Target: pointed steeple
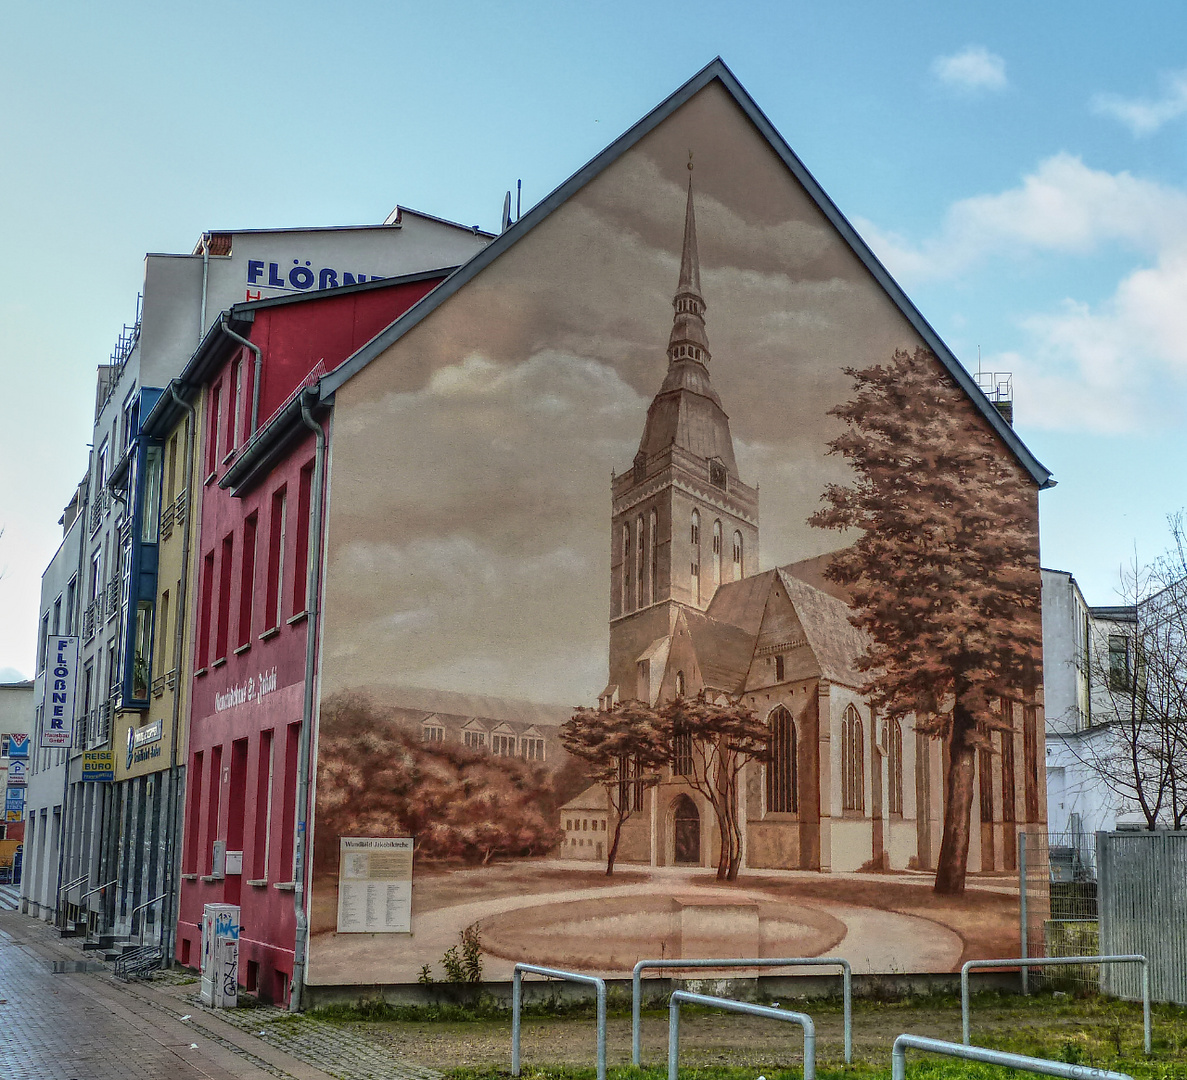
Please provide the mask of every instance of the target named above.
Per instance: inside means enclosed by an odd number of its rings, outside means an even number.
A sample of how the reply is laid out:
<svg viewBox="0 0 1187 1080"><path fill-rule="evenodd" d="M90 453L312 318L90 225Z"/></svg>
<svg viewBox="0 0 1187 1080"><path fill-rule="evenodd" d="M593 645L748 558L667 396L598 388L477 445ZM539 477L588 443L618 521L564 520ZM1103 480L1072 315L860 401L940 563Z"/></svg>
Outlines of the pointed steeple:
<svg viewBox="0 0 1187 1080"><path fill-rule="evenodd" d="M673 302L675 312L668 350L669 364L690 360L706 366L711 358L708 346L704 317L706 305L702 295L693 198L692 175L691 151L688 166L690 171L679 282Z"/></svg>

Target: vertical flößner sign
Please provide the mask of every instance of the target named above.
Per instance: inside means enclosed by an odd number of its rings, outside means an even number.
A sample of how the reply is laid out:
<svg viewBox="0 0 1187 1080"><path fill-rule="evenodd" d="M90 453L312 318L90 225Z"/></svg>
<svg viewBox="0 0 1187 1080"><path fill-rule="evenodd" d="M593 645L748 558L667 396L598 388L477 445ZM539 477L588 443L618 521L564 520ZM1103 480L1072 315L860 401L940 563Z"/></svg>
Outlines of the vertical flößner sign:
<svg viewBox="0 0 1187 1080"><path fill-rule="evenodd" d="M75 636L54 636L49 642L47 670L44 687L43 713L40 737L40 747L69 748L72 744L73 720L77 670L79 658L79 638Z"/></svg>

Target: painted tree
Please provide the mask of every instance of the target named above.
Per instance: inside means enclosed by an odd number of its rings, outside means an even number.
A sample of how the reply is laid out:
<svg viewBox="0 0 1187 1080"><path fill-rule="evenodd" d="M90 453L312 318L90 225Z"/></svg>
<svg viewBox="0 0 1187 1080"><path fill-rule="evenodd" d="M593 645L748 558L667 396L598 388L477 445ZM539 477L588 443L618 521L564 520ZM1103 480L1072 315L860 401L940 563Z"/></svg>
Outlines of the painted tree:
<svg viewBox="0 0 1187 1080"><path fill-rule="evenodd" d="M854 545L835 555L826 574L850 593L855 611L851 621L869 636L870 646L859 665L869 678L863 689L876 713L891 718L915 717L916 730L943 741L949 754L943 827L935 884L937 894L964 892L977 750L990 748L992 730L1012 731L1012 720L999 709L1002 701L1031 701L1041 678L1041 619L1036 496L1023 470L928 349L897 351L889 364L845 371L854 381L854 397L831 411L847 428L828 445L851 464L855 479L849 485L828 485L821 499L829 505L810 517L809 523L820 528L861 531Z"/></svg>
<svg viewBox="0 0 1187 1080"><path fill-rule="evenodd" d="M315 851L319 872L331 872L337 861L337 836L413 835L416 856L484 864L497 857L520 857L545 854L559 844L563 836L555 824L555 799L548 772L532 763L450 743L423 742L421 734L360 694L340 694L328 700L323 709L319 737L317 827L319 838Z"/></svg>
<svg viewBox="0 0 1187 1080"><path fill-rule="evenodd" d="M589 778L605 788L614 832L608 846L606 875L612 875L620 843L622 827L635 811L642 809L642 793L659 782L658 770L667 762L667 746L655 712L642 702L632 700L619 703L609 710L578 708L560 730L561 743L569 753L587 763Z"/></svg>
<svg viewBox="0 0 1187 1080"><path fill-rule="evenodd" d="M676 697L660 706L657 713L663 719L668 741L668 759L673 771L709 802L713 809L719 831L720 851L717 872L718 880L736 880L741 865L742 845L739 780L745 764L752 760L765 760L768 749L769 730L750 708L739 702L713 698L704 692L696 697Z"/></svg>

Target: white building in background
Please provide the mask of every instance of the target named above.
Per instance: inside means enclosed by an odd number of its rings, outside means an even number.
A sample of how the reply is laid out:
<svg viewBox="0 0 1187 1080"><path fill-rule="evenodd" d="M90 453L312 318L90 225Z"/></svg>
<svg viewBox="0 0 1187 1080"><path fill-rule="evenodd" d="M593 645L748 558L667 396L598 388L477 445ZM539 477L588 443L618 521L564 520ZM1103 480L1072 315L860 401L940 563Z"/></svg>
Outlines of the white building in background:
<svg viewBox="0 0 1187 1080"><path fill-rule="evenodd" d="M1061 845L1090 856L1094 833L1145 822L1137 808L1111 788L1099 765L1117 736L1111 721L1116 718L1106 680L1118 688L1132 679L1138 609L1133 606L1089 606L1071 572L1042 569L1042 606L1047 749L1048 831L1061 837Z"/></svg>
<svg viewBox="0 0 1187 1080"><path fill-rule="evenodd" d="M70 922L99 933L108 932L153 895L168 872L161 855L167 850L169 785L144 778L122 784L82 781L82 751L111 750L116 714L131 712L142 718L150 703L143 659L152 655L155 554L133 560L132 522L155 513L161 466L146 459L138 429L164 387L179 374L215 318L235 304L461 265L493 238L479 230L399 207L379 226L204 232L191 254L148 254L135 323L125 328L108 363L99 366L93 429L76 434L92 446L87 474L65 511L63 544L43 576L36 699L40 704L46 642L53 633L81 636L73 744L69 751L34 751L31 757L25 903L27 912L54 919L59 886L78 881L60 897ZM116 877L120 844L143 840L134 871L115 888L99 889ZM145 917L153 924L162 913L152 910ZM40 727L29 732L36 748Z"/></svg>

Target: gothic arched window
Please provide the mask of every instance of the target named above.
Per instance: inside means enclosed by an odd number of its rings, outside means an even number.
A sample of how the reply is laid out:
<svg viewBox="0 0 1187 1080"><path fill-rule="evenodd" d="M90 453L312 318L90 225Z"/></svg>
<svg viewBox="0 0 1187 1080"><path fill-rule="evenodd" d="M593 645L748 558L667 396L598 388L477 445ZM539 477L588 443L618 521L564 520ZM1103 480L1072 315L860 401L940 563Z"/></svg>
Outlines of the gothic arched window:
<svg viewBox="0 0 1187 1080"><path fill-rule="evenodd" d="M626 613L632 609L631 588L631 556L630 527L628 523L623 525L622 538L622 612Z"/></svg>
<svg viewBox="0 0 1187 1080"><path fill-rule="evenodd" d="M842 723L842 810L847 811L864 811L864 779L865 767L863 725L857 709L852 704L846 707Z"/></svg>
<svg viewBox="0 0 1187 1080"><path fill-rule="evenodd" d="M649 529L648 533L649 555L648 561L649 571L649 588L648 593L651 603L657 602L658 565L657 560L657 540L656 536L657 524L657 511L652 508L649 518Z"/></svg>
<svg viewBox="0 0 1187 1080"><path fill-rule="evenodd" d="M768 813L795 813L798 809L798 787L797 736L795 724L790 712L782 706L777 706L770 715L768 721L770 733L769 739L768 762L766 768L766 808Z"/></svg>
<svg viewBox="0 0 1187 1080"><path fill-rule="evenodd" d="M690 531L690 542L694 548L699 548L700 536L700 517L698 509L693 509L691 516Z"/></svg>
<svg viewBox="0 0 1187 1080"><path fill-rule="evenodd" d="M743 539L740 531L735 531L733 538L733 555L734 580L739 580L743 575Z"/></svg>
<svg viewBox="0 0 1187 1080"><path fill-rule="evenodd" d="M636 577L638 593L638 607L642 607L649 603L651 598L645 592L647 578L645 561L646 557L644 523L644 518L640 515L636 522Z"/></svg>
<svg viewBox="0 0 1187 1080"><path fill-rule="evenodd" d="M720 520L715 520L712 528L713 586L720 584L722 580L722 551L723 541L722 524Z"/></svg>
<svg viewBox="0 0 1187 1080"><path fill-rule="evenodd" d="M903 784L902 731L900 722L896 719L891 719L888 723L888 734L889 812L895 815L903 815Z"/></svg>

